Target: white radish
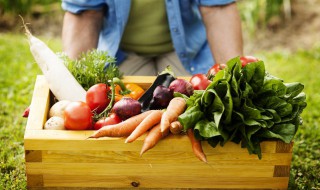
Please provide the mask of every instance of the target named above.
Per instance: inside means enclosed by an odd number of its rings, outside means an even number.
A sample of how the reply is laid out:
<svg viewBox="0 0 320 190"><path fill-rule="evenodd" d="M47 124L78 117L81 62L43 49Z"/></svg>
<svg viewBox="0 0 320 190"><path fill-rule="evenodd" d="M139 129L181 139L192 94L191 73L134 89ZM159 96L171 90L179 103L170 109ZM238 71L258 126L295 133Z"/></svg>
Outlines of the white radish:
<svg viewBox="0 0 320 190"><path fill-rule="evenodd" d="M39 39L33 36L25 25L24 25L29 42L30 48L31 53L32 53L35 60L42 71L45 77L50 89L54 95L58 100L81 101L86 102L86 92L84 89L77 81L64 64L62 60L43 42Z"/></svg>
<svg viewBox="0 0 320 190"><path fill-rule="evenodd" d="M52 116L54 117L49 118L46 122L44 126L44 129L47 130L64 130L65 128L64 123L64 119L60 117L56 116Z"/></svg>

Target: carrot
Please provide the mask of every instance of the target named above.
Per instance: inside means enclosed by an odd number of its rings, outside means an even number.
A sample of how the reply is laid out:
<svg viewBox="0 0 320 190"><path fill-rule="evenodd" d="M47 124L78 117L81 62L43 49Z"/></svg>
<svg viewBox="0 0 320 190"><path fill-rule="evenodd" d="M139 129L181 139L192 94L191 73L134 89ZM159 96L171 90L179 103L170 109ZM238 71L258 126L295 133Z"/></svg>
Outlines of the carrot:
<svg viewBox="0 0 320 190"><path fill-rule="evenodd" d="M206 155L204 153L202 148L201 141L197 140L194 136L194 132L191 128L187 130L187 135L191 143L192 147L192 149L197 158L206 163L207 163Z"/></svg>
<svg viewBox="0 0 320 190"><path fill-rule="evenodd" d="M88 138L97 138L106 136L109 137L122 137L129 136L140 123L151 113L151 111L147 111L132 117L120 123L112 125L108 125L103 127L98 130L92 135Z"/></svg>
<svg viewBox="0 0 320 190"><path fill-rule="evenodd" d="M144 133L155 125L159 123L160 123L161 117L163 113L163 111L161 110L152 110L152 112L138 125L126 140L125 143L130 143L137 139L139 137Z"/></svg>
<svg viewBox="0 0 320 190"><path fill-rule="evenodd" d="M33 36L24 23L23 23L29 43L31 52L34 58L46 79L46 80L51 91L58 100L81 101L86 102L86 92L82 86L78 82L64 64L62 59L59 58L44 42L37 38Z"/></svg>
<svg viewBox="0 0 320 190"><path fill-rule="evenodd" d="M170 101L168 106L161 119L161 123L160 128L162 133L163 132L170 127L170 123L177 120L178 116L183 113L186 108L186 102L183 98L179 97L175 97Z"/></svg>
<svg viewBox="0 0 320 190"><path fill-rule="evenodd" d="M158 142L169 134L169 128L168 128L163 132L161 132L160 127L160 123L159 123L151 129L144 140L144 141L140 154L140 156L148 150L154 147Z"/></svg>
<svg viewBox="0 0 320 190"><path fill-rule="evenodd" d="M181 123L177 120L177 121L172 122L170 125L170 132L175 135L176 134L178 134L182 132L183 127Z"/></svg>

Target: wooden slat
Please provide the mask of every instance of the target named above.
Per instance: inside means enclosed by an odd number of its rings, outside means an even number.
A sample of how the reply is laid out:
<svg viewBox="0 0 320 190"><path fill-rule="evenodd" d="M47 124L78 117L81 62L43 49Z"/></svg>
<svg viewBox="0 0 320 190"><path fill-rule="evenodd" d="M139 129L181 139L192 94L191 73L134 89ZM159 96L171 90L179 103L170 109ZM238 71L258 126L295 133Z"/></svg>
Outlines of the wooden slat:
<svg viewBox="0 0 320 190"><path fill-rule="evenodd" d="M143 164L147 163L150 164L173 164L177 163L186 164L191 164L200 162L195 156L192 152L185 152L181 151L177 152L152 151L145 154L141 157L139 156L139 152L127 151L94 151L90 150L84 151L74 151L70 150L64 151L42 151L42 161L46 163L115 163L120 163ZM248 153L213 153L211 152L206 154L207 156L209 166L210 165L231 165L236 163L238 165L260 165L264 166L271 165L290 165L292 156L292 154L288 153L265 153L260 161L256 155L248 155Z"/></svg>
<svg viewBox="0 0 320 190"><path fill-rule="evenodd" d="M30 111L26 127L26 130L39 130L43 129L43 126L47 119L47 116L49 104L49 87L44 77L44 76L41 75L37 76L37 77L31 102Z"/></svg>
<svg viewBox="0 0 320 190"><path fill-rule="evenodd" d="M151 164L147 163L143 164L132 164L128 163L126 164L92 163L26 163L26 167L28 174L35 175L47 174L60 175L86 175L90 176L99 175L108 175L112 176L116 175L149 176L168 176L166 177L183 176L195 177L204 176L213 178L216 177L228 177L232 176L243 177L273 177L274 171L274 166L255 166L253 170L251 165L215 165L213 166L199 162L191 165L178 163L174 164Z"/></svg>
<svg viewBox="0 0 320 190"><path fill-rule="evenodd" d="M245 177L241 178L237 177L215 178L210 178L203 176L198 176L197 178L186 176L177 176L173 177L159 176L132 176L128 175L110 176L92 176L84 175L72 176L64 175L66 176L52 175L44 175L44 185L47 187L81 187L80 189L87 187L97 187L110 188L114 190L117 188L133 188L132 182L138 183L140 188L145 188L149 189L156 188L164 189L173 188L177 190L177 188L197 188L224 189L286 189L288 186L288 178L274 178L266 177L262 178L258 177Z"/></svg>
<svg viewBox="0 0 320 190"><path fill-rule="evenodd" d="M102 150L111 151L115 150L120 151L140 151L143 142L144 136L143 136L132 143L124 143L125 139L123 138L113 138L105 137L97 139L87 139L94 131L79 131L57 130L29 130L25 132L25 146L26 150ZM149 151L192 151L191 146L189 140L186 136L178 136L170 135L161 141L152 149ZM212 148L208 143L204 142L203 144L203 148L206 153L211 151L218 152L244 152L249 153L246 149L239 147L241 145L230 142L223 146L224 147L219 146ZM263 153L275 153L276 149L276 145L277 141L266 141L261 144L261 148Z"/></svg>

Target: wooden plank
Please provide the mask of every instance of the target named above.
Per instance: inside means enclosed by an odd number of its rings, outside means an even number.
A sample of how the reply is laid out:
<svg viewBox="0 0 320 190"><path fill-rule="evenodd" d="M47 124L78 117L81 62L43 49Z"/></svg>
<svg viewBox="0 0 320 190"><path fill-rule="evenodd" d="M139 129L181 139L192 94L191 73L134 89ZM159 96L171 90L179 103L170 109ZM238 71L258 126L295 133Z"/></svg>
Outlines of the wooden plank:
<svg viewBox="0 0 320 190"><path fill-rule="evenodd" d="M193 152L185 152L181 151L177 152L152 151L140 157L139 152L129 151L96 151L88 150L84 151L70 150L63 151L57 150L51 150L47 151L43 151L42 161L46 163L115 163L120 163L143 164L147 163L150 164L173 164L177 163L190 164L201 162L194 156ZM207 153L208 165L231 165L236 163L238 165L264 165L262 166L271 165L290 165L292 156L292 154L286 153L265 153L260 161L256 155L250 155L247 153Z"/></svg>
<svg viewBox="0 0 320 190"><path fill-rule="evenodd" d="M157 188L164 189L173 188L177 190L179 188L193 188L197 189L201 188L220 189L269 189L286 189L288 186L288 178L273 178L267 177L263 178L255 177L241 178L237 177L215 178L210 178L202 176L195 178L187 176L178 176L169 178L165 176L132 176L128 175L110 176L93 176L83 175L73 176L65 175L67 176L53 175L44 175L44 185L47 187L83 187L79 189L81 189L85 187L108 188L114 189L119 188L137 188L132 185L137 183L139 188L149 188L147 189Z"/></svg>
<svg viewBox="0 0 320 190"><path fill-rule="evenodd" d="M243 177L273 177L274 171L274 166L262 166L258 165L252 168L252 165L238 165L235 163L231 165L216 165L212 166L201 162L190 164L183 164L178 163L174 164L150 164L146 162L145 164L132 164L128 163L126 164L92 163L38 163L35 162L31 163L26 163L26 167L28 174L35 175L47 174L58 175L108 175L112 176L121 175L144 176L165 176L169 177L178 176L192 176L196 178L200 176L213 177L228 177L232 176Z"/></svg>
<svg viewBox="0 0 320 190"><path fill-rule="evenodd" d="M43 129L43 126L47 119L47 115L49 107L49 87L46 81L44 76L40 75L38 75L36 79L36 81L32 98L30 107L30 111L27 122L26 126L26 130L39 130Z"/></svg>
<svg viewBox="0 0 320 190"><path fill-rule="evenodd" d="M124 143L125 139L123 138L113 138L105 137L97 139L87 139L94 131L79 131L57 130L29 130L25 132L25 145L26 150L96 150L115 151L113 150L122 151L136 151L140 152L144 138L144 135L132 143ZM189 140L186 136L178 135L179 136L170 135L160 142L152 149L149 151L192 151L191 146ZM239 146L241 145L230 142L223 146L224 147L219 146L212 148L208 143L204 142L203 144L203 148L206 153L211 151L218 152L245 152L249 154L247 150ZM275 153L276 149L276 145L277 141L266 141L261 143L262 153ZM174 144L176 146L171 146Z"/></svg>

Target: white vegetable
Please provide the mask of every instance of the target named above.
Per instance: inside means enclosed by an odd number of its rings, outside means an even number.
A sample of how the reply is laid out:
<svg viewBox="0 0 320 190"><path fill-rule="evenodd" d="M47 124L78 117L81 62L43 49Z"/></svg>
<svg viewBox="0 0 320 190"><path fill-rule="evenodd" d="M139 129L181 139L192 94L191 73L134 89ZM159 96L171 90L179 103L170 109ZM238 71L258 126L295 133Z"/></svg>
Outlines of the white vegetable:
<svg viewBox="0 0 320 190"><path fill-rule="evenodd" d="M54 117L52 116L57 116L63 118L64 118L64 111L66 107L70 102L71 101L66 100L62 100L57 102L50 108L49 113L49 118Z"/></svg>
<svg viewBox="0 0 320 190"><path fill-rule="evenodd" d="M64 64L62 60L43 42L37 38L32 35L29 30L25 27L29 42L31 52L38 65L42 71L48 83L50 89L54 95L58 100L81 101L85 102L86 91L83 88L77 81Z"/></svg>
<svg viewBox="0 0 320 190"><path fill-rule="evenodd" d="M65 129L64 124L64 119L60 117L56 116L52 116L54 117L49 118L45 124L44 127L44 129L49 130L63 130Z"/></svg>

